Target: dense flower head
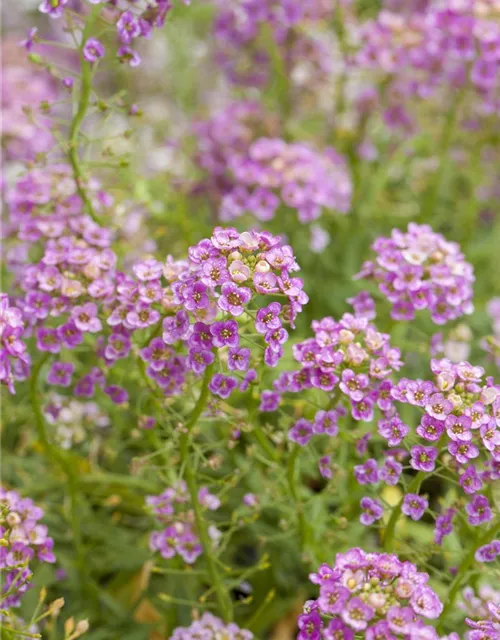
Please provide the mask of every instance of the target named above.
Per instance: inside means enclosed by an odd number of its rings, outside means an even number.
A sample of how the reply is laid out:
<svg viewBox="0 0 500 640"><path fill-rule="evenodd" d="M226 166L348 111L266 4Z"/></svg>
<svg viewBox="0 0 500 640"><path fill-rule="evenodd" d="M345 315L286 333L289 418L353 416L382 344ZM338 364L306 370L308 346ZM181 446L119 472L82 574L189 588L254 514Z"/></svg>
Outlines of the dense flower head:
<svg viewBox="0 0 500 640"><path fill-rule="evenodd" d="M310 575L310 581L319 586L319 597L306 603L298 621L298 640L308 640L312 638L354 638L362 632L366 638L410 638L415 630L427 629L434 631L432 627L424 623L425 619L437 619L441 614L443 606L438 596L428 584L429 575L420 571L410 562L401 562L396 555L377 553L367 553L359 548L353 548L346 552L338 554L332 566L324 564L314 573ZM431 639L437 639L438 635L431 635Z"/></svg>
<svg viewBox="0 0 500 640"><path fill-rule="evenodd" d="M473 311L472 299L474 278L472 266L467 262L456 243L446 241L441 235L434 232L430 226L410 223L406 233L396 229L392 231L391 237L379 237L371 247L377 255L375 261L366 261L357 277L373 280L377 283L380 291L392 305L391 316L398 320L412 320L418 310L429 309L433 322L443 324Z"/></svg>
<svg viewBox="0 0 500 640"><path fill-rule="evenodd" d="M465 362L455 364L446 359L431 361L431 368L434 376L432 381L401 379L392 392L393 397L400 402L419 407L424 414L415 433L431 447L418 445L412 449L412 455L415 459L419 455L417 449L428 450L427 458L435 460L438 453L437 443L445 444L455 467L460 474L460 484L465 493L473 494L482 488L481 473L475 473L479 462L497 463L500 458L500 431L499 427L500 387L490 378L485 377L484 368ZM414 461L411 466L417 467Z"/></svg>
<svg viewBox="0 0 500 640"><path fill-rule="evenodd" d="M54 85L49 76L39 69L17 61L13 64L9 64L7 57L7 42L2 47L2 54L4 61L2 68L2 84L1 103L3 119L1 137L7 160L15 160L32 161L39 154L48 152L54 143L53 136L46 126L46 120L40 112L41 105L49 104L55 100L56 96ZM26 113L26 109L33 110L33 118Z"/></svg>
<svg viewBox="0 0 500 640"><path fill-rule="evenodd" d="M493 113L497 112L498 66L500 46L500 27L497 20L498 8L492 3L469 0L462 2L447 0L443 2L430 2L408 16L395 11L382 10L374 20L368 22L361 28L362 46L356 57L356 65L374 72L379 72L391 80L387 94L386 121L391 124L391 113L400 111L399 121L412 119L407 110L410 100L447 96L467 86L476 94L478 108L484 113Z"/></svg>
<svg viewBox="0 0 500 640"><path fill-rule="evenodd" d="M296 371L282 373L274 384L276 392L282 393L298 393L308 389L317 389L327 392L333 404L331 408L317 413L310 433L336 435L338 418L345 414L345 406L356 421L371 421L377 408L387 417L393 415L392 383L389 378L393 372L399 370L402 364L400 351L390 345L389 335L378 332L376 328L367 318L345 313L338 322L329 316L311 324L315 336L293 346L293 356L301 367Z"/></svg>
<svg viewBox="0 0 500 640"><path fill-rule="evenodd" d="M344 158L330 147L321 153L302 143L288 143L278 138L262 138L256 140L250 145L246 154L233 155L229 159L229 169L237 186L223 197L219 216L224 220L231 220L248 212L261 221L273 219L279 206L284 206L296 211L300 222L308 223L318 219L324 209L345 213L349 211L352 193L352 185Z"/></svg>
<svg viewBox="0 0 500 640"><path fill-rule="evenodd" d="M15 393L14 384L15 379L24 379L28 376L30 367L31 359L24 341L23 337L25 325L21 311L17 308L12 306L7 295L0 292L0 383L7 386L11 393Z"/></svg>
<svg viewBox="0 0 500 640"><path fill-rule="evenodd" d="M2 541L0 548L0 571L2 575L2 591L0 595L0 602L3 608L20 606L22 596L29 587L32 574L30 563L35 560L42 562L55 563L55 557L53 551L53 540L47 535L48 531L46 526L39 523L44 514L43 510L35 505L31 499L22 497L15 491L0 487L0 537Z"/></svg>
<svg viewBox="0 0 500 640"><path fill-rule="evenodd" d="M199 619L194 621L189 627L179 627L173 630L172 634L168 640L195 640L199 638L206 640L217 640L220 638L227 640L251 640L254 636L249 630L239 628L235 623L225 624L222 620L209 613L204 613Z"/></svg>
<svg viewBox="0 0 500 640"><path fill-rule="evenodd" d="M159 553L164 559L171 559L178 555L188 564L193 564L202 553L202 546L194 524L194 513L189 505L189 496L186 485L182 480L157 496L148 496L146 502L151 512L156 516L158 523L165 527L160 531L155 531L151 534L149 544L151 550ZM220 505L220 499L209 492L206 487L201 487L198 493L198 499L203 508L213 511L218 509ZM220 533L213 524L208 531L214 545L217 543Z"/></svg>
<svg viewBox="0 0 500 640"><path fill-rule="evenodd" d="M494 517L495 507L483 493L494 478L498 477L500 454L500 431L499 427L500 387L490 378L486 378L484 369L466 362L455 364L446 359L431 361L431 368L435 378L431 381L401 379L391 392L395 400L421 408L423 415L412 437L410 466L419 471L433 472L440 463L457 474L459 486L469 498L464 515L471 526L487 525ZM436 519L435 540L440 545L443 537L452 531L452 520L458 510L452 506ZM414 435L420 438L416 445L413 439Z"/></svg>
<svg viewBox="0 0 500 640"><path fill-rule="evenodd" d="M256 357L262 357L266 366L275 367L282 355L284 344L288 338L287 325L293 326L294 319L308 299L303 289L303 281L292 274L299 269L290 246L283 244L280 238L265 232L252 231L241 233L231 228L216 228L211 238L205 239L189 249L189 261L173 271L168 264L165 268L154 260L137 263L134 267L135 273L141 284L131 282L125 295L120 295L120 304L111 315L120 323L119 313L124 315L123 325L128 331L158 324L160 314L155 308L156 301L160 299L164 316L162 338L154 338L140 353L147 366L147 374L158 382L165 392L177 391L187 371L192 371L198 376L217 360L232 374L214 373L209 388L215 394L225 399L234 391ZM250 330L262 336L264 349L262 355L255 353L245 334ZM133 309L134 301L130 298L137 295L138 287L151 291L151 297L142 297L139 309L127 312L128 308ZM168 282L166 289L161 282L161 271Z"/></svg>
<svg viewBox="0 0 500 640"><path fill-rule="evenodd" d="M247 1L237 0L232 3L220 2L214 25L214 33L217 47L216 60L232 83L250 86L264 86L269 79L270 59L268 52L260 43L265 26L269 29L280 56L283 60L289 74L300 85L313 86L328 76L331 70L331 60L328 54L328 49L313 30L314 24L333 15L335 3L331 0L311 0L306 3L295 0L285 3L274 0L257 0Z"/></svg>

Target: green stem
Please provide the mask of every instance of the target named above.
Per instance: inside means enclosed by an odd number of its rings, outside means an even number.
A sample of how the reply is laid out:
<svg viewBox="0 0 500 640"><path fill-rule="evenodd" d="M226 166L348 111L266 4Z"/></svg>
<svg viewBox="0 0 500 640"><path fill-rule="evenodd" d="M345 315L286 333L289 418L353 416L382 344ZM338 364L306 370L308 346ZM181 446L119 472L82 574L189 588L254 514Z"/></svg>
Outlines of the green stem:
<svg viewBox="0 0 500 640"><path fill-rule="evenodd" d="M404 499L403 497L393 510L385 531L384 540L384 547L386 551L392 550L392 548L396 524L401 514L401 512ZM405 493L418 493L418 492L423 481L428 474L424 471L419 471L411 481Z"/></svg>
<svg viewBox="0 0 500 640"><path fill-rule="evenodd" d="M209 394L208 386L213 373L213 365L209 365L205 372L199 397L187 421L180 439L180 451L181 461L185 471L185 477L193 508L197 530L203 550L212 589L215 593L218 609L220 614L226 622L232 621L233 609L229 593L222 580L217 567L217 561L213 547L213 543L209 536L201 505L198 496L199 490L196 479L196 470L192 462L190 451L191 433L206 406Z"/></svg>
<svg viewBox="0 0 500 640"><path fill-rule="evenodd" d="M93 78L92 65L83 58L83 48L88 37L91 34L94 23L99 13L97 6L90 14L82 33L81 46L79 51L82 73L78 105L70 126L68 149L68 154L74 177L78 193L84 204L86 210L90 217L98 224L99 220L95 212L93 205L86 192L83 186L83 176L80 164L78 149L78 140L79 132L89 106L92 89L92 82Z"/></svg>
<svg viewBox="0 0 500 640"><path fill-rule="evenodd" d="M296 483L296 469L298 457L301 449L300 445L295 444L288 459L287 466L287 477L289 488L296 506L300 543L303 551L307 541L307 523L305 518L303 505L300 499Z"/></svg>
<svg viewBox="0 0 500 640"><path fill-rule="evenodd" d="M445 618L453 607L459 591L475 558L475 554L478 548L491 542L500 531L500 517L497 517L493 524L483 535L478 538L476 543L465 556L458 569L449 591L447 600L440 618L440 622L438 626L438 632L443 634L443 629Z"/></svg>
<svg viewBox="0 0 500 640"><path fill-rule="evenodd" d="M78 479L72 464L58 448L52 445L48 437L45 420L41 407L38 394L38 381L41 370L49 358L49 354L45 354L32 369L29 386L31 403L35 417L35 424L45 455L60 468L67 477L70 501L70 517L77 560L77 565L81 578L82 585L87 585L88 579L87 564L80 526L78 499Z"/></svg>

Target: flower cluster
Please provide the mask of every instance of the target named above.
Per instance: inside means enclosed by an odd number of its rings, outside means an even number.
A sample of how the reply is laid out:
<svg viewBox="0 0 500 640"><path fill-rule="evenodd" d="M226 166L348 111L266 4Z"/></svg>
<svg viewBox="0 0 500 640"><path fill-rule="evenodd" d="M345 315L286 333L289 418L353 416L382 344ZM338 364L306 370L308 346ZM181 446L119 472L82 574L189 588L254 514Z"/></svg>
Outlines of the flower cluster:
<svg viewBox="0 0 500 640"><path fill-rule="evenodd" d="M43 408L45 419L52 427L54 440L62 449L70 449L79 444L86 441L90 430L101 434L110 424L110 419L95 402L81 402L52 392L48 397L48 401ZM49 377L54 369L54 364L49 373Z"/></svg>
<svg viewBox="0 0 500 640"><path fill-rule="evenodd" d="M470 87L478 98L480 109L487 114L497 112L498 68L500 57L500 28L497 21L498 9L495 3L470 1L460 2L446 0L438 3L429 2L424 11L412 13L408 16L385 10L381 11L375 20L367 22L361 29L362 46L356 57L356 62L360 67L385 74L391 79L386 120L391 123L391 113L404 112L412 99L424 99ZM400 114L397 120L408 119L409 115Z"/></svg>
<svg viewBox="0 0 500 640"><path fill-rule="evenodd" d="M410 450L410 466L416 470L427 473L434 472L438 458L442 453L442 463L457 474L459 483L463 491L472 498L465 508L468 523L472 526L479 526L492 520L494 513L494 506L486 495L478 493L491 481L500 477L500 387L494 384L491 378L484 379L484 369L465 362L453 364L448 360L431 360L431 367L435 377L433 381L401 379L392 392L393 397L398 401L422 408L423 414L415 433L424 443L414 444ZM452 532L452 520L458 509L452 507L436 519L435 541L440 545L444 536Z"/></svg>
<svg viewBox="0 0 500 640"><path fill-rule="evenodd" d="M313 86L319 84L331 72L331 60L328 54L328 48L313 31L314 24L331 16L333 12L333 2L322 0L311 0L306 3L295 0L284 4L276 0L257 0L250 2L238 0L231 4L220 2L214 25L214 33L217 46L216 57L217 61L232 83L250 86L264 86L269 80L271 59L261 43L265 27L270 30L271 37L288 75L299 84Z"/></svg>
<svg viewBox="0 0 500 640"><path fill-rule="evenodd" d="M401 379L392 392L393 397L400 402L420 407L424 414L416 430L416 434L425 441L425 445L414 445L411 450L411 466L417 470L432 471L439 453L438 443L445 444L457 470L461 472L459 480L462 489L468 494L474 494L482 488L483 483L476 469L477 462L485 458L488 468L488 479L492 473L497 473L500 460L500 431L498 427L500 423L500 386L494 384L491 378L485 379L484 369L466 362L455 364L446 359L441 360L431 360L431 368L435 378L431 381Z"/></svg>
<svg viewBox="0 0 500 640"><path fill-rule="evenodd" d="M9 299L6 294L0 293L0 383L7 386L11 393L15 393L14 384L15 379L24 379L28 376L31 361L30 356L27 351L26 345L23 339L24 328L25 324L20 310L10 305Z"/></svg>
<svg viewBox="0 0 500 640"><path fill-rule="evenodd" d="M325 410L317 413L312 424L304 419L300 419L289 432L289 438L303 445L315 434L336 435L338 418L346 413L341 403L346 405L355 421L372 421L376 407L389 417L393 412L393 400L391 396L392 383L388 377L401 367L400 351L389 344L389 335L378 332L375 326L366 318L346 313L338 322L330 317L311 323L315 336L293 346L293 356L300 365L299 371L283 372L274 384L276 395L286 392L295 393L314 388L328 393L330 400Z"/></svg>
<svg viewBox="0 0 500 640"><path fill-rule="evenodd" d="M303 290L302 280L291 275L299 269L290 246L282 244L281 239L266 232L239 232L231 228L216 228L211 238L203 240L189 249L189 262L174 266L168 263L165 268L154 260L143 261L133 266L141 285L129 286L128 301L121 297L121 305L114 310L110 318L116 318L116 324L123 322L126 329L142 328L159 323L160 313L151 305L160 299L168 314L164 319L162 338L153 338L141 352L141 356L147 364L147 373L167 392L178 389L186 370L192 371L198 376L218 359L233 375L214 373L209 386L212 393L226 399L239 384L237 375L246 376L242 383L245 387L252 356L251 341L245 346L245 334L250 329L261 335L264 343L263 359L266 366L275 367L281 357L288 333L284 325L291 324L308 299ZM267 304L261 300L266 296L286 298L286 305L275 300ZM165 291L160 283L162 273L170 283ZM183 344L187 350L187 356L179 355L178 350ZM140 299L135 304L132 295Z"/></svg>
<svg viewBox="0 0 500 640"><path fill-rule="evenodd" d="M39 154L48 152L54 143L52 134L47 127L47 123L40 112L43 105L49 105L56 97L56 92L49 76L23 62L18 61L14 64L7 64L6 44L2 46L3 65L2 70L2 87L1 104L3 117L2 132L2 146L5 150L7 159L14 160L32 161Z"/></svg>
<svg viewBox="0 0 500 640"><path fill-rule="evenodd" d="M280 205L296 210L300 222L308 223L319 218L323 209L334 210L346 214L350 207L352 187L345 160L333 149L326 149L322 154L304 144L288 143L278 138L259 138L250 145L246 155L241 154L229 157L229 168L237 184L235 188L224 196L221 206L220 217L224 220L230 220L240 216L246 212L251 212L259 221L267 221L273 218Z"/></svg>
<svg viewBox="0 0 500 640"><path fill-rule="evenodd" d="M377 283L380 291L392 305L391 316L397 320L412 320L418 310L429 309L433 321L439 325L472 312L472 285L474 278L472 267L465 259L456 243L446 241L441 235L434 232L429 226L409 223L407 234L397 229L392 231L391 237L379 237L372 246L377 255L375 261L366 261L356 278L365 278L373 280Z"/></svg>
<svg viewBox="0 0 500 640"><path fill-rule="evenodd" d="M151 550L159 552L163 558L170 559L178 555L188 564L193 564L202 553L202 547L194 523L194 512L190 509L181 505L189 505L189 496L185 483L181 480L175 486L168 488L161 494L157 496L148 496L146 500L148 505L160 524L165 525L164 530L152 532L149 544ZM201 487L198 494L198 499L203 508L210 510L217 510L220 505L220 500L209 492L206 487ZM214 525L208 528L209 535L215 546L221 534Z"/></svg>
<svg viewBox="0 0 500 640"><path fill-rule="evenodd" d="M189 627L179 627L174 630L169 640L195 640L199 638L206 640L216 640L220 638L227 640L251 640L254 636L249 630L239 628L235 623L226 624L220 619L209 613L204 613L199 620L195 620Z"/></svg>
<svg viewBox="0 0 500 640"><path fill-rule="evenodd" d="M29 565L35 558L42 562L55 563L55 557L53 551L53 540L47 534L47 527L38 522L44 515L43 510L35 505L31 499L22 497L16 492L0 487L0 537L2 541L0 548L0 570L2 574L2 590L0 594L0 601L3 608L19 606L23 595L29 587L29 583L32 575Z"/></svg>
<svg viewBox="0 0 500 640"><path fill-rule="evenodd" d="M317 572L310 575L310 580L319 587L319 598L306 602L303 613L298 618L299 640L308 640L319 637L330 638L342 637L347 640L353 640L361 632L367 639L423 637L424 629L426 638L438 640L438 636L433 628L425 624L424 619L437 619L444 608L439 598L428 584L429 575L420 571L411 562L402 562L395 555L374 553L367 553L357 547L337 555L333 566L322 564Z"/></svg>

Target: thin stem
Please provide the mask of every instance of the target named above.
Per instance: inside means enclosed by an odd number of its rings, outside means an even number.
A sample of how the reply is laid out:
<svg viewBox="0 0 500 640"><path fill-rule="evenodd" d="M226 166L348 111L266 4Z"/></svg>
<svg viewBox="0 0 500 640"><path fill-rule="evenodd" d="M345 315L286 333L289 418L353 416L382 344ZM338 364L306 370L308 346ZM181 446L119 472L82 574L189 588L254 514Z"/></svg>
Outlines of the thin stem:
<svg viewBox="0 0 500 640"><path fill-rule="evenodd" d="M45 422L38 395L38 381L41 370L49 358L49 354L45 354L32 369L29 386L30 386L30 398L35 417L35 424L39 438L42 444L44 452L48 458L61 468L67 477L70 501L70 517L73 536L77 559L77 566L82 579L82 584L88 584L87 563L82 539L79 515L78 498L78 481L71 462L67 460L63 453L56 447L51 444L48 437Z"/></svg>
<svg viewBox="0 0 500 640"><path fill-rule="evenodd" d="M68 154L74 177L78 193L83 202L88 214L95 222L100 223L95 211L93 205L86 192L83 186L83 176L80 164L78 149L78 140L79 132L89 106L92 89L93 72L91 63L85 60L83 56L83 48L99 12L99 8L97 6L90 14L82 33L81 45L79 51L82 73L78 105L70 126L68 150Z"/></svg>
<svg viewBox="0 0 500 640"><path fill-rule="evenodd" d="M385 531L384 540L384 547L387 551L392 549L393 542L396 524L401 514L404 499L403 497L393 510ZM419 471L409 484L406 493L418 493L420 486L425 478L428 474L424 471Z"/></svg>
<svg viewBox="0 0 500 640"><path fill-rule="evenodd" d="M303 551L307 541L307 523L304 514L304 507L300 499L296 483L296 466L301 447L295 443L287 462L287 478L289 488L295 503L296 509L301 548Z"/></svg>
<svg viewBox="0 0 500 640"><path fill-rule="evenodd" d="M199 490L196 479L196 470L193 464L190 450L192 429L196 424L206 406L209 393L208 387L213 371L213 365L209 365L205 372L199 397L187 421L180 439L180 451L181 463L185 470L185 477L193 508L197 530L203 550L211 585L215 593L218 609L220 614L226 622L232 621L233 609L229 593L222 580L217 568L217 561L213 547L213 542L209 536L201 505L198 496Z"/></svg>
<svg viewBox="0 0 500 640"><path fill-rule="evenodd" d="M475 558L475 554L478 548L491 542L500 530L500 517L497 517L493 524L477 541L464 558L458 569L449 591L447 600L440 618L440 622L438 626L438 632L442 633L445 619L447 615L453 607L458 593L464 581Z"/></svg>

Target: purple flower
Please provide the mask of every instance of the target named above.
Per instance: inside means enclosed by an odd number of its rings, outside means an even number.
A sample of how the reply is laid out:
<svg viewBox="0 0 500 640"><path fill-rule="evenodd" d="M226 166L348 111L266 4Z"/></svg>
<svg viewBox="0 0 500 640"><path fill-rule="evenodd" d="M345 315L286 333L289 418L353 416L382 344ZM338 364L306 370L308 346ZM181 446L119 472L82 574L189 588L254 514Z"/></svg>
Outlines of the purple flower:
<svg viewBox="0 0 500 640"><path fill-rule="evenodd" d="M448 415L445 422L446 431L450 439L459 442L472 440L472 433L470 429L472 420L468 416L462 415L463 416Z"/></svg>
<svg viewBox="0 0 500 640"><path fill-rule="evenodd" d="M36 334L36 344L37 348L41 351L53 353L59 353L61 346L60 341L58 333L55 329L45 328L41 328L37 329Z"/></svg>
<svg viewBox="0 0 500 640"><path fill-rule="evenodd" d="M225 376L221 374L215 374L212 378L209 384L209 390L214 394L224 399L227 399L238 385L238 380L231 376Z"/></svg>
<svg viewBox="0 0 500 640"><path fill-rule="evenodd" d="M84 59L88 62L93 63L104 56L105 51L104 47L100 41L95 38L89 38L85 43L82 51Z"/></svg>
<svg viewBox="0 0 500 640"><path fill-rule="evenodd" d="M160 313L145 303L141 303L134 309L129 312L126 317L126 326L135 329L142 329L157 323L160 319Z"/></svg>
<svg viewBox="0 0 500 640"><path fill-rule="evenodd" d="M21 47L24 47L28 52L32 50L34 43L36 42L38 30L36 27L31 27L27 32L27 38L19 43Z"/></svg>
<svg viewBox="0 0 500 640"><path fill-rule="evenodd" d="M189 340L189 344L193 346L203 347L208 350L212 349L213 344L213 340L210 326L205 324L201 322L196 322L193 326L193 332Z"/></svg>
<svg viewBox="0 0 500 640"><path fill-rule="evenodd" d="M340 389L353 400L357 402L361 401L365 394L364 390L369 386L369 377L365 374L360 374L356 375L355 372L350 369L345 369L342 373L341 381L339 385Z"/></svg>
<svg viewBox="0 0 500 640"><path fill-rule="evenodd" d="M130 67L134 68L140 65L141 61L140 55L133 49L127 45L123 45L118 49L117 54L118 58L121 63L128 63Z"/></svg>
<svg viewBox="0 0 500 640"><path fill-rule="evenodd" d="M47 381L49 384L67 387L71 384L71 380L74 369L74 365L71 363L58 362L54 362L47 376Z"/></svg>
<svg viewBox="0 0 500 640"><path fill-rule="evenodd" d="M318 605L323 613L330 615L333 615L341 613L350 597L350 591L343 586L330 583L321 585L318 600Z"/></svg>
<svg viewBox="0 0 500 640"><path fill-rule="evenodd" d="M445 429L445 423L434 418L428 415L424 415L419 426L417 427L416 431L419 436L428 441L432 442L436 442L439 440Z"/></svg>
<svg viewBox="0 0 500 640"><path fill-rule="evenodd" d="M120 405L128 402L128 395L127 391L123 388L117 385L108 385L103 389L104 393L110 397L114 404Z"/></svg>
<svg viewBox="0 0 500 640"><path fill-rule="evenodd" d="M398 416L394 416L389 419L380 419L378 422L378 431L387 441L390 447L398 446L409 432L409 428Z"/></svg>
<svg viewBox="0 0 500 640"><path fill-rule="evenodd" d="M281 310L281 305L277 302L271 302L268 306L258 310L256 317L255 327L257 332L262 334L266 334L271 331L281 328L281 321L279 317Z"/></svg>
<svg viewBox="0 0 500 640"><path fill-rule="evenodd" d="M489 502L487 497L482 495L475 495L472 499L466 506L466 511L468 515L468 522L473 526L477 526L492 519L493 515Z"/></svg>
<svg viewBox="0 0 500 640"><path fill-rule="evenodd" d="M397 484L403 469L403 465L392 457L388 457L384 462L382 467L379 472L379 476L385 483L393 486Z"/></svg>
<svg viewBox="0 0 500 640"><path fill-rule="evenodd" d="M102 324L100 320L97 316L97 305L94 303L88 303L84 305L74 307L71 312L71 316L77 328L78 329L83 332L87 332L95 333L101 331L102 327Z"/></svg>
<svg viewBox="0 0 500 640"><path fill-rule="evenodd" d="M429 397L428 403L425 407L426 412L437 420L445 420L448 415L453 409L453 404L448 400L440 393L436 393Z"/></svg>
<svg viewBox="0 0 500 640"><path fill-rule="evenodd" d="M326 479L330 479L334 476L331 467L331 456L327 455L321 457L318 462L318 466L319 472L322 477Z"/></svg>
<svg viewBox="0 0 500 640"><path fill-rule="evenodd" d="M460 485L466 494L473 494L480 490L483 486L482 480L478 475L475 467L471 465L472 466L467 467L464 473L460 476L459 481Z"/></svg>
<svg viewBox="0 0 500 640"><path fill-rule="evenodd" d="M202 348L193 347L189 350L188 357L188 361L189 365L194 372L194 373L199 374L203 373L207 367L214 362L215 357L213 353Z"/></svg>
<svg viewBox="0 0 500 640"><path fill-rule="evenodd" d="M281 345L287 341L288 337L288 332L282 327L277 329L269 331L265 336L265 341L268 345L268 348L277 353L282 353L282 349Z"/></svg>
<svg viewBox="0 0 500 640"><path fill-rule="evenodd" d="M249 348L230 348L228 352L228 369L233 370L245 371L248 369L251 352Z"/></svg>
<svg viewBox="0 0 500 640"><path fill-rule="evenodd" d="M272 391L264 390L261 395L261 400L259 408L259 411L264 412L272 412L276 411L279 405L280 401L280 395L277 393Z"/></svg>
<svg viewBox="0 0 500 640"><path fill-rule="evenodd" d="M433 447L427 447L416 445L411 448L411 457L410 464L414 469L429 472L433 471L435 468L435 464L438 454L438 450Z"/></svg>
<svg viewBox="0 0 500 640"><path fill-rule="evenodd" d="M311 424L307 419L301 418L289 429L288 434L288 439L300 445L300 446L304 446L308 443L311 438L313 434L313 429Z"/></svg>
<svg viewBox="0 0 500 640"><path fill-rule="evenodd" d="M426 509L428 508L429 504L427 499L419 495L410 493L405 495L401 509L404 514L410 517L415 521L419 520L424 514Z"/></svg>
<svg viewBox="0 0 500 640"><path fill-rule="evenodd" d="M228 321L217 322L211 325L210 330L213 340L214 347L220 347L227 346L235 348L239 346L239 340L238 325L233 319Z"/></svg>
<svg viewBox="0 0 500 640"><path fill-rule="evenodd" d="M363 512L360 517L360 521L363 525L368 526L372 524L376 521L382 518L384 512L384 508L378 500L367 497L363 497L360 502L360 505L363 510ZM343 619L347 622L347 620Z"/></svg>
<svg viewBox="0 0 500 640"><path fill-rule="evenodd" d="M218 307L236 317L241 315L244 311L244 307L250 300L252 295L251 290L245 287L239 287L230 281L221 286L221 295L218 301Z"/></svg>
<svg viewBox="0 0 500 640"><path fill-rule="evenodd" d="M85 397L90 398L94 396L95 390L95 386L94 382L90 376L86 375L81 378L77 383L74 388L74 394L79 397Z"/></svg>
<svg viewBox="0 0 500 640"><path fill-rule="evenodd" d="M342 620L351 627L354 631L362 631L367 628L369 621L374 617L375 613L373 609L367 605L359 598L355 597L349 601L341 613Z"/></svg>
<svg viewBox="0 0 500 640"><path fill-rule="evenodd" d="M180 310L174 316L166 317L163 321L163 332L162 336L163 340L166 344L173 344L179 340L186 338L190 327L189 316L185 310Z"/></svg>
<svg viewBox="0 0 500 640"><path fill-rule="evenodd" d="M58 18L62 16L64 11L64 7L68 2L70 0L43 0L39 7L39 11L45 14L47 14L52 18Z"/></svg>
<svg viewBox="0 0 500 640"><path fill-rule="evenodd" d="M386 617L388 624L389 630L395 633L402 634L408 634L414 620L415 615L413 609L410 607L404 607L394 606L389 609Z"/></svg>
<svg viewBox="0 0 500 640"><path fill-rule="evenodd" d="M377 461L374 459L369 459L362 465L358 465L354 467L354 472L357 482L362 485L370 484L374 484L378 482L379 478L377 465Z"/></svg>
<svg viewBox="0 0 500 640"><path fill-rule="evenodd" d="M427 585L419 585L413 592L410 599L410 603L414 611L418 614L430 619L437 619L443 610L443 606L438 597Z"/></svg>
<svg viewBox="0 0 500 640"><path fill-rule="evenodd" d="M355 420L370 422L373 418L374 408L374 403L372 399L368 397L364 397L360 402L352 402L352 415Z"/></svg>
<svg viewBox="0 0 500 640"><path fill-rule="evenodd" d="M208 289L206 285L201 282L196 282L185 288L183 293L184 297L184 306L189 311L193 311L206 308L209 304L209 298L207 293Z"/></svg>
<svg viewBox="0 0 500 640"><path fill-rule="evenodd" d="M470 460L475 458L479 456L479 450L476 445L469 442L463 442L451 441L448 446L448 450L453 457L461 464L467 464Z"/></svg>
<svg viewBox="0 0 500 640"><path fill-rule="evenodd" d="M500 540L494 540L490 543L479 547L475 553L475 557L476 561L481 562L493 562L500 554Z"/></svg>
<svg viewBox="0 0 500 640"><path fill-rule="evenodd" d="M141 29L137 20L130 10L122 13L122 14L116 24L118 36L121 42L125 44L130 44L134 38L138 37L141 33Z"/></svg>
<svg viewBox="0 0 500 640"><path fill-rule="evenodd" d="M339 430L338 425L338 419L339 415L337 411L334 410L324 411L319 410L315 416L313 426L313 432L316 434L325 434L331 436L336 436Z"/></svg>

